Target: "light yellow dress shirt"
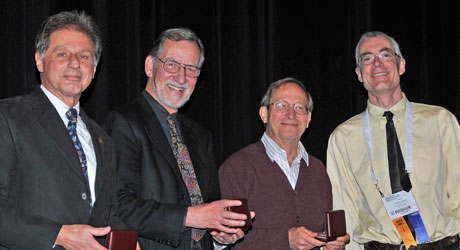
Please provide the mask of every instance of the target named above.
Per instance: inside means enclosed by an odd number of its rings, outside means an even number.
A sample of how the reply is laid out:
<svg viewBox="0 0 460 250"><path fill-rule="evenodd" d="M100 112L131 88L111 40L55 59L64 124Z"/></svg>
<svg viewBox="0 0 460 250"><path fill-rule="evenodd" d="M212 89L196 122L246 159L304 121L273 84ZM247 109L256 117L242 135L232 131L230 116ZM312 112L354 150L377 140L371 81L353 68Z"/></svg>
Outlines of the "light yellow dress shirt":
<svg viewBox="0 0 460 250"><path fill-rule="evenodd" d="M344 209L346 212L347 230L352 240L346 249L363 249L362 244L372 240L384 243L401 244L401 239L386 211L377 188L386 196L391 194L387 157L384 109L367 103L371 138L370 142L372 155L370 158L367 147L363 127L363 113L357 115L344 122L334 130L329 139L327 153L327 170L332 184L334 209ZM460 128L456 117L447 110L441 107L416 103L412 103L412 131L413 171L409 174L412 185L412 192L420 210L421 216L431 241L436 241L445 237L455 235L460 232ZM403 155L406 162L405 113L407 98L403 93L403 99L389 110L395 114L393 118L397 132ZM372 180L371 165L375 173L377 184Z"/></svg>

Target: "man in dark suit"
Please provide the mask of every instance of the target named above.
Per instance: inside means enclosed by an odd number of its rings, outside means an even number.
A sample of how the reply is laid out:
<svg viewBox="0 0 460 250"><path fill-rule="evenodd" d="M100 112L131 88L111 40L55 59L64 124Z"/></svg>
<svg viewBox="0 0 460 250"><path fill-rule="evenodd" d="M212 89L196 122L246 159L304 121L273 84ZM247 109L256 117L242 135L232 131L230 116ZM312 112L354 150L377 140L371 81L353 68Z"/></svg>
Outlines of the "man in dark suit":
<svg viewBox="0 0 460 250"><path fill-rule="evenodd" d="M0 160L0 249L12 249L29 250L58 248L73 249L103 249L103 236L109 233L112 227L122 227L123 223L117 216L116 194L113 187L116 181L115 173L115 156L111 139L102 128L84 114L78 101L82 93L89 85L94 75L102 49L99 29L90 16L73 11L59 13L48 18L43 24L36 38L36 65L40 74L41 84L32 94L0 100ZM70 121L65 114L77 113L77 134L79 150L83 149L83 154L79 155L66 127Z"/></svg>
<svg viewBox="0 0 460 250"><path fill-rule="evenodd" d="M200 249L205 250L214 249L213 243L217 248L224 248L226 244L234 242L244 236L244 232L239 228L234 228L245 224L246 215L224 210L229 206L238 206L242 203L237 200L220 200L220 193L217 171L218 167L215 161L211 135L208 130L177 112L179 108L187 102L194 90L201 67L204 61L204 50L201 40L189 28L168 29L161 34L145 61L145 71L148 78L146 87L142 94L132 102L110 113L104 126L113 139L117 154L118 196L121 218L131 227L139 231L139 241L142 249ZM187 170L186 176L193 179L184 180L179 165L183 165L181 158L176 158L173 152L177 141L185 142L187 150L187 166L194 165ZM198 230L198 234L205 232L203 236L192 239L192 234ZM170 129L170 123L178 124L178 128ZM171 131L178 132L181 138L179 139ZM188 188L186 181L192 187L197 189Z"/></svg>

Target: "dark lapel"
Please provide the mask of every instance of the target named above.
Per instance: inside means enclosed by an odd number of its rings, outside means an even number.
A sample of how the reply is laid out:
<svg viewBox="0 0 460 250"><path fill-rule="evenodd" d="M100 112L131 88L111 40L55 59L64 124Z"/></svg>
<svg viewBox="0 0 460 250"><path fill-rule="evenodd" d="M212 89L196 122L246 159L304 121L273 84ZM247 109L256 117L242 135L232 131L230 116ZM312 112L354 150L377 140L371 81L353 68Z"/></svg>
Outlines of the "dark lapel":
<svg viewBox="0 0 460 250"><path fill-rule="evenodd" d="M207 157L201 154L203 153L200 147L200 143L206 135L199 134L200 130L196 129L189 118L188 120L184 115L179 114L177 116L181 126L182 135L186 144L196 172L200 172L199 168L200 169L203 164L201 161L202 157Z"/></svg>
<svg viewBox="0 0 460 250"><path fill-rule="evenodd" d="M202 147L208 143L203 139L208 137L205 135L201 134L201 130L195 127L191 120L180 114L178 114L178 119L181 125L182 134L191 158L194 169L201 191L204 200L207 201L207 190L209 187L209 177L211 172L212 174L212 169L205 169L210 166L202 161L210 156L205 153Z"/></svg>
<svg viewBox="0 0 460 250"><path fill-rule="evenodd" d="M91 138L95 152L96 160L96 174L95 185L96 195L99 194L99 190L102 186L98 185L98 180L103 176L99 176L104 173L102 173L103 164L109 162L113 161L108 161L107 157L109 157L107 152L105 150L110 147L105 147L104 143L105 141L103 135L99 134L100 129L94 126L98 126L89 118L80 106L80 115L88 130L91 136Z"/></svg>
<svg viewBox="0 0 460 250"><path fill-rule="evenodd" d="M70 167L84 182L84 177L81 170L81 166L73 144L65 125L56 110L52 104L40 88L38 88L30 94L30 103L32 112L30 115L30 119L35 120L37 125L37 131L38 133L42 132L47 135L50 140L50 145L53 145L56 149L56 151L62 153L62 157L69 165L62 164ZM45 143L43 144L47 145L49 144Z"/></svg>
<svg viewBox="0 0 460 250"><path fill-rule="evenodd" d="M176 159L171 149L171 147L161 125L161 124L152 108L149 105L146 99L142 96L138 98L139 110L145 122L145 129L148 136L152 144L165 158L168 162L170 166L177 175L179 179L183 179L178 168Z"/></svg>

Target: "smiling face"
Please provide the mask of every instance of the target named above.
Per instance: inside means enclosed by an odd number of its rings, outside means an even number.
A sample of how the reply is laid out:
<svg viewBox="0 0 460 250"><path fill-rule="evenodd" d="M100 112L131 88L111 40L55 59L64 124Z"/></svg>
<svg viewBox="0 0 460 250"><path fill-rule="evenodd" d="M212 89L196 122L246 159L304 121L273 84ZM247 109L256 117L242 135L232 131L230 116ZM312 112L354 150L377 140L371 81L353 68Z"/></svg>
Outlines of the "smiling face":
<svg viewBox="0 0 460 250"><path fill-rule="evenodd" d="M364 87L368 92L369 97L371 101L385 95L390 96L399 95L401 94L400 81L400 77L405 71L405 61L402 57L398 65L396 58L390 60L382 61L377 55L372 64L362 65L361 72L357 67L355 71L358 77L358 80L362 82ZM389 40L384 37L372 37L366 39L361 45L359 53L360 55L367 54L372 54L376 55L383 51L387 50L392 51L393 49Z"/></svg>
<svg viewBox="0 0 460 250"><path fill-rule="evenodd" d="M94 50L93 45L89 37L85 34L75 30L69 29L64 29L53 32L50 36L49 46L43 58L39 53L35 54L36 65L38 70L41 74L41 81L44 87L60 99L70 107L73 107L78 101L82 93L90 84L96 70L96 66L94 63Z"/></svg>
<svg viewBox="0 0 460 250"><path fill-rule="evenodd" d="M181 68L177 73L170 73L164 70L162 62L158 60L155 64L155 59L151 56L147 56L145 63L145 70L146 74L149 78L147 84L146 89L170 114L177 112L177 109L183 106L190 98L196 85L197 78L186 76L184 68ZM198 66L200 55L200 50L196 43L187 40L177 41L172 41L167 39L164 43L161 55L159 56L163 61L170 60L177 62L183 65Z"/></svg>
<svg viewBox="0 0 460 250"><path fill-rule="evenodd" d="M290 104L290 109L286 112L282 112L278 110L271 104L268 109L266 106L261 106L259 112L261 119L266 125L266 132L277 144L283 148L287 148L288 145L296 147L302 135L308 126L311 119L311 112L307 112L306 114L298 114L294 111L293 104L299 103L305 106L307 105L308 97L301 87L293 83L286 83L273 90L270 102L271 103L279 101L284 101Z"/></svg>

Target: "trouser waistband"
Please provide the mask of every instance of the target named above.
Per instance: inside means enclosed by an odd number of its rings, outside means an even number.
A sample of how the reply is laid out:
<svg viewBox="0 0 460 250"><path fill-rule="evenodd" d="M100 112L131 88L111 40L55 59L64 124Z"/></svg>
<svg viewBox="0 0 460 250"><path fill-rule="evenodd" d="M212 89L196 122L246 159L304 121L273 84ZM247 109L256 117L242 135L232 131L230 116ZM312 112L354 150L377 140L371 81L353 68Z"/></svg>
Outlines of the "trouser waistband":
<svg viewBox="0 0 460 250"><path fill-rule="evenodd" d="M454 236L450 236L434 242L425 243L415 246L411 246L408 250L448 250L459 249L459 239L458 235ZM397 245L393 244L383 243L375 241L365 243L365 249L368 250L406 250L406 248L404 244Z"/></svg>

